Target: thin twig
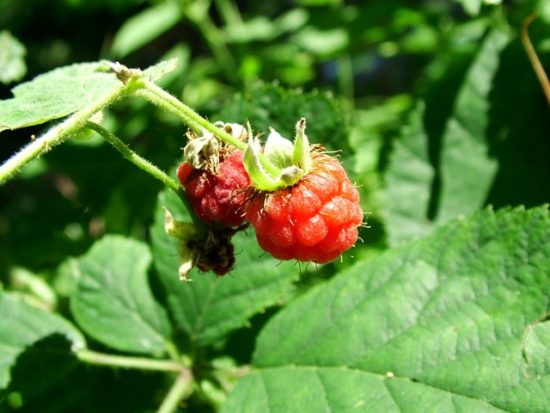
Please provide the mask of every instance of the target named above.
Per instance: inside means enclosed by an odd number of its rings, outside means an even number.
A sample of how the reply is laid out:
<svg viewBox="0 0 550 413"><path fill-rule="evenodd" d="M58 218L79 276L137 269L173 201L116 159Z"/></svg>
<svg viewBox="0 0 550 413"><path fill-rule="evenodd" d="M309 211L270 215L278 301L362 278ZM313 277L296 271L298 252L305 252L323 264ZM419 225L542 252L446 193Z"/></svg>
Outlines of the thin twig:
<svg viewBox="0 0 550 413"><path fill-rule="evenodd" d="M535 73L540 83L547 100L550 106L550 82L536 51L531 41L529 36L528 29L530 24L539 16L535 13L525 19L522 26L521 39Z"/></svg>
<svg viewBox="0 0 550 413"><path fill-rule="evenodd" d="M183 366L171 360L160 360L138 357L131 357L101 353L85 349L77 352L76 355L79 360L88 364L99 365L132 369L136 369L156 371L163 371L179 373L185 370Z"/></svg>
<svg viewBox="0 0 550 413"><path fill-rule="evenodd" d="M192 390L193 377L189 369L185 369L181 373L173 384L158 410L157 409L157 413L173 413L177 408L180 402L191 394Z"/></svg>
<svg viewBox="0 0 550 413"><path fill-rule="evenodd" d="M181 188L178 183L164 172L150 162L133 151L121 140L111 132L94 122L89 121L85 123L87 127L97 132L103 137L128 160L138 167L163 183L175 192L179 194Z"/></svg>

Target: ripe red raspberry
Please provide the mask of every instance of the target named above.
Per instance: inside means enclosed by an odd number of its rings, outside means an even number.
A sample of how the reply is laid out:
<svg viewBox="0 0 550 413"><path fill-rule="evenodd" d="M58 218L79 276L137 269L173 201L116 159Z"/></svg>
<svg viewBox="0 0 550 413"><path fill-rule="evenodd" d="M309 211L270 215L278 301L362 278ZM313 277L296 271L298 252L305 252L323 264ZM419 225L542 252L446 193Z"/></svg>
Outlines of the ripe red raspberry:
<svg viewBox="0 0 550 413"><path fill-rule="evenodd" d="M197 216L206 223L217 223L227 227L238 227L244 223L244 205L246 198L244 189L250 184L250 179L243 166L243 151L236 150L225 156L221 156L216 175L208 170L197 169L185 162L180 165L177 172L178 179L185 188L189 199Z"/></svg>
<svg viewBox="0 0 550 413"><path fill-rule="evenodd" d="M323 263L331 261L338 257L341 253L354 245L358 237L358 226L362 223L363 215L359 202L359 195L357 189L349 179L340 162L328 155L318 154L314 157L312 170L295 185L272 192L260 192L248 203L246 217L255 229L258 242L263 249L270 253L276 258L284 260L293 259Z"/></svg>

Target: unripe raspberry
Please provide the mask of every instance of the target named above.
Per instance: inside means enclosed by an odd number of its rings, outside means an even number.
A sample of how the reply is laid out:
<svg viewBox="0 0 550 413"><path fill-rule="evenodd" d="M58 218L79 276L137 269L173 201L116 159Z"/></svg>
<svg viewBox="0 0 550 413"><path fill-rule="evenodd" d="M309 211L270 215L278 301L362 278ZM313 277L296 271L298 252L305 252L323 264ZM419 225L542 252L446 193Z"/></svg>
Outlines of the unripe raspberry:
<svg viewBox="0 0 550 413"><path fill-rule="evenodd" d="M294 185L271 192L259 191L247 206L246 217L256 231L257 240L261 247L276 258L284 260L293 259L323 263L331 261L338 257L341 253L354 245L358 237L358 227L362 224L363 214L359 202L359 194L355 186L349 179L341 164L336 159L324 154L314 154L311 171Z"/></svg>
<svg viewBox="0 0 550 413"><path fill-rule="evenodd" d="M177 173L179 180L186 190L187 195L197 216L206 223L213 224L220 224L227 227L237 227L242 225L244 221L245 188L250 184L250 180L243 166L243 151L236 150L226 155L220 155L216 173L205 169L196 169L188 163L184 162L179 167Z"/></svg>

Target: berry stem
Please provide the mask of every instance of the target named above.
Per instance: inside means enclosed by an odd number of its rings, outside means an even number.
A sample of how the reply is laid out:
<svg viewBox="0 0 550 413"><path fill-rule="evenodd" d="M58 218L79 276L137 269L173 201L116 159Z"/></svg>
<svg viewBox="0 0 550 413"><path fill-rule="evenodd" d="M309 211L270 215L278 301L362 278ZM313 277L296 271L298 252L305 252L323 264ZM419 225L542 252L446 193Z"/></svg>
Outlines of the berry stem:
<svg viewBox="0 0 550 413"><path fill-rule="evenodd" d="M210 122L199 115L195 111L172 95L163 89L147 79L143 78L139 89L136 90L136 94L148 100L155 105L161 108L173 113L179 117L192 129L199 133L204 129L212 133L218 138L224 142L237 148L243 151L246 150L246 143L233 136L221 129L217 127Z"/></svg>
<svg viewBox="0 0 550 413"><path fill-rule="evenodd" d="M155 371L180 372L188 370L180 364L170 360L159 360L141 357L132 357L108 354L93 351L88 349L84 349L77 352L76 355L79 360L88 364L118 367L132 369L137 369Z"/></svg>
<svg viewBox="0 0 550 413"><path fill-rule="evenodd" d="M158 410L157 413L172 413L176 411L180 402L191 394L192 391L193 377L189 369L184 369L180 374L171 387Z"/></svg>
<svg viewBox="0 0 550 413"><path fill-rule="evenodd" d="M114 134L100 125L94 122L88 121L85 126L99 133L105 139L117 150L122 154L122 156L144 171L148 173L156 179L160 181L175 192L179 194L181 189L178 183L164 172L150 162L133 151L119 138Z"/></svg>
<svg viewBox="0 0 550 413"><path fill-rule="evenodd" d="M93 104L84 108L70 116L62 122L51 128L45 133L38 138L34 140L0 166L0 184L4 183L15 175L22 167L35 158L47 152L55 146L63 142L83 126L88 119L96 113L109 105L126 93L127 87L121 84L121 86Z"/></svg>

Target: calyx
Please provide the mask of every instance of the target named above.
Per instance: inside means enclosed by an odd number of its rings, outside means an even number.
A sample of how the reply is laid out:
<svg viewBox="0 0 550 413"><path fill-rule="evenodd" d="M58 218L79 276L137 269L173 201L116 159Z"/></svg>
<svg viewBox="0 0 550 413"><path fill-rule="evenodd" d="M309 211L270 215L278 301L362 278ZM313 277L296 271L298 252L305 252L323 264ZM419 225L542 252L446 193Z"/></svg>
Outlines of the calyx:
<svg viewBox="0 0 550 413"><path fill-rule="evenodd" d="M254 137L249 131L248 138L248 145L244 155L244 166L249 175L254 187L258 190L265 191L272 191L297 184L311 169L312 163L309 142L305 133L306 119L302 118L296 123L296 134L293 142L281 136L278 132L271 128L263 149L260 143L258 137Z"/></svg>

